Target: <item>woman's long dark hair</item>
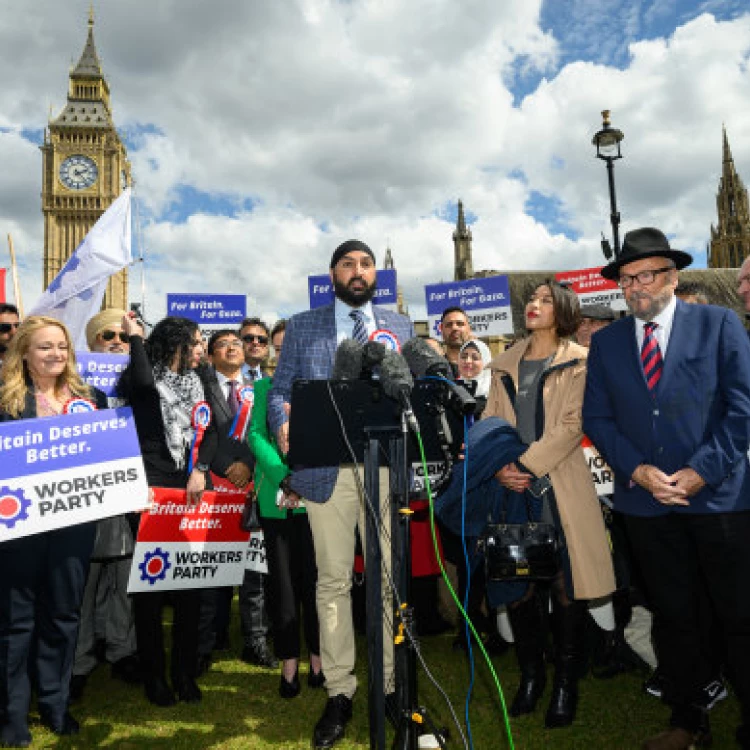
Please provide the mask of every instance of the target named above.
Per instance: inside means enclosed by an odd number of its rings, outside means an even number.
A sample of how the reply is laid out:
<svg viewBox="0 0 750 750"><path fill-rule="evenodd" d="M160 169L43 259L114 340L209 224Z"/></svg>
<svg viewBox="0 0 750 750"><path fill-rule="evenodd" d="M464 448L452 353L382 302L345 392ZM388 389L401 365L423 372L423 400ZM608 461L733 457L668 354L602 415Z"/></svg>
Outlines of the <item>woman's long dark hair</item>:
<svg viewBox="0 0 750 750"><path fill-rule="evenodd" d="M184 374L189 370L190 350L194 344L195 334L199 329L196 323L185 318L171 316L163 319L156 324L145 343L146 352L153 368L159 365L169 368L174 360L175 355L179 353L178 364L178 374Z"/></svg>
<svg viewBox="0 0 750 750"><path fill-rule="evenodd" d="M198 325L192 321L181 317L171 316L163 319L156 324L144 344L145 350L152 368L159 366L169 368L178 354L178 374L184 374L189 370L190 350L194 344L195 334L199 329ZM130 364L123 372L119 382L118 389L119 394L126 398L130 395L131 381Z"/></svg>

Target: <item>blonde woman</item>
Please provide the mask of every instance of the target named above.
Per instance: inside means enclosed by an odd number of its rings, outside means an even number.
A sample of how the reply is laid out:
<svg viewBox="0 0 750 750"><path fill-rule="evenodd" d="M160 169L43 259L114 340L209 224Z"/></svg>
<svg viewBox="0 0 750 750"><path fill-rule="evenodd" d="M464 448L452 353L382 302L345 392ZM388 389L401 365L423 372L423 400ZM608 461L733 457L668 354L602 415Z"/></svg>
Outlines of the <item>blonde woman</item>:
<svg viewBox="0 0 750 750"><path fill-rule="evenodd" d="M37 534L0 544L0 634L0 695L3 699L0 744L24 748L32 742L27 720L31 695L30 672L38 679L38 707L42 723L59 736L78 733L78 724L68 711L69 685L75 652L80 610L95 533L95 523L86 523ZM90 399L99 408L107 409L106 396L83 383L77 372L71 338L65 326L53 318L33 315L21 324L7 351L0 374L0 422L57 416L63 413L66 402L75 397Z"/></svg>

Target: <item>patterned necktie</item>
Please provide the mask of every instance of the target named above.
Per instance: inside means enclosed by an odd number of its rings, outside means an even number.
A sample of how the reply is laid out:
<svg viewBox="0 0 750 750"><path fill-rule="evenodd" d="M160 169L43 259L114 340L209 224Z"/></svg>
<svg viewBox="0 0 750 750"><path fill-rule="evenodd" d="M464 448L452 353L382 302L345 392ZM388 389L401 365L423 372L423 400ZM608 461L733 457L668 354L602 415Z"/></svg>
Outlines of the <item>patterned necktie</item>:
<svg viewBox="0 0 750 750"><path fill-rule="evenodd" d="M352 338L363 345L368 342L368 337L364 319L364 313L358 309L350 312L349 316L353 319L354 323L352 335Z"/></svg>
<svg viewBox="0 0 750 750"><path fill-rule="evenodd" d="M237 387L239 383L235 380L228 381L229 387L229 392L227 398L227 403L232 416L236 415L239 409L238 391Z"/></svg>
<svg viewBox="0 0 750 750"><path fill-rule="evenodd" d="M641 350L641 357L644 373L649 390L653 391L656 387L661 377L663 369L663 361L661 351L655 336L655 330L659 324L652 322L644 324L644 338Z"/></svg>

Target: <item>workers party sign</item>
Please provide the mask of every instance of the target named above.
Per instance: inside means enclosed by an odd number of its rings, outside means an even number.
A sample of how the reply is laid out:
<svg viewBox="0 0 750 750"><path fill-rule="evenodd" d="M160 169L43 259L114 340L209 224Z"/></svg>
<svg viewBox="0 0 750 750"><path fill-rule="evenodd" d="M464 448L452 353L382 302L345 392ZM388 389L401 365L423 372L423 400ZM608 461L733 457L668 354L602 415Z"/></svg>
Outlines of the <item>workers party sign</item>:
<svg viewBox="0 0 750 750"><path fill-rule="evenodd" d="M111 410L88 410L55 417L14 421L0 425L0 543L5 541L142 509L148 505L148 488L131 410L127 407Z"/></svg>
<svg viewBox="0 0 750 750"><path fill-rule="evenodd" d="M185 490L160 488L154 488L154 500L148 511L142 514L128 586L128 592L138 592L240 585L243 581L249 533L240 529L240 521L245 502L245 493L206 491L196 505L187 504Z"/></svg>
<svg viewBox="0 0 750 750"><path fill-rule="evenodd" d="M595 304L604 305L616 311L623 311L627 309L622 291L617 283L603 278L600 274L602 266L591 268L557 273L554 278L559 282L567 285L577 294L582 307Z"/></svg>

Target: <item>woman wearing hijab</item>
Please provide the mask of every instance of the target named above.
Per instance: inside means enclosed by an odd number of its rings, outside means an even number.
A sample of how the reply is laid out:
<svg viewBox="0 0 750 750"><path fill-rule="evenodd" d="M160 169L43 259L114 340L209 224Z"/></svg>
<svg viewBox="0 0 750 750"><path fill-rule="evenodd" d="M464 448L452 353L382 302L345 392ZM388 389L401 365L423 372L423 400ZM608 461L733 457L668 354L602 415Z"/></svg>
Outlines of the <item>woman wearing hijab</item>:
<svg viewBox="0 0 750 750"><path fill-rule="evenodd" d="M122 319L122 329L130 338L130 364L121 377L119 391L132 407L149 487L185 488L188 504L196 504L206 487L206 476L216 448L216 434L209 425L201 444L196 465L189 471L189 452L195 436L193 412L196 405L205 401L203 385L195 370L203 356L203 342L198 325L184 318L168 317L158 323L145 343L139 324L129 315ZM196 682L199 636L200 588L169 592L174 609L172 630L171 687L166 682L166 663L162 623L164 594L160 592L137 593L133 595L137 645L143 672L146 698L157 706L170 706L178 700L193 703L201 701L201 692Z"/></svg>
<svg viewBox="0 0 750 750"><path fill-rule="evenodd" d="M26 748L31 742L27 716L31 695L31 674L37 681L38 707L42 723L58 736L78 733L79 725L68 711L69 686L74 658L80 613L90 556L93 547L96 523L84 523L3 542L0 546L0 657L0 745ZM60 321L42 316L31 316L21 324L7 351L0 374L0 422L58 416L66 412L66 405L72 398L85 399L103 410L107 408L106 396L87 386L78 375L70 333Z"/></svg>
<svg viewBox="0 0 750 750"><path fill-rule="evenodd" d="M527 336L493 360L490 365L492 380L484 416L499 416L515 426L526 449L517 462L506 465L495 476L507 490L508 516L525 517L527 499L536 518L556 525L562 545L561 570L550 585L556 612L556 659L552 695L544 724L550 728L566 726L574 721L577 703L577 686L585 624L586 600L606 596L614 590L612 563L597 496L582 448L582 404L586 373L587 350L569 340L579 324L579 301L574 293L550 279L533 290L525 309ZM523 587L524 593L518 598L519 586L514 584L515 600L507 603L522 680L509 712L514 716L532 712L544 690L546 679L544 658L546 599L540 595L543 586L533 583ZM549 487L542 493L538 479Z"/></svg>
<svg viewBox="0 0 750 750"><path fill-rule="evenodd" d="M468 385L477 402L477 406L474 416L478 419L485 407L490 388L491 374L487 368L492 358L491 351L485 343L478 339L471 339L462 345L459 352L458 366L459 378Z"/></svg>

